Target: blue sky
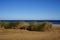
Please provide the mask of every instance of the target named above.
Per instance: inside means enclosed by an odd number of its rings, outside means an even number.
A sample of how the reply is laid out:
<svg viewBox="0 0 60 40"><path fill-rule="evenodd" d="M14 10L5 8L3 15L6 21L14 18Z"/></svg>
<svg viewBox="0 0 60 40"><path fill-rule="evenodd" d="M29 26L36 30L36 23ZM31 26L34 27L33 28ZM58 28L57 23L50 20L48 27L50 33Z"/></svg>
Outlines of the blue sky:
<svg viewBox="0 0 60 40"><path fill-rule="evenodd" d="M0 0L0 20L60 20L60 0Z"/></svg>

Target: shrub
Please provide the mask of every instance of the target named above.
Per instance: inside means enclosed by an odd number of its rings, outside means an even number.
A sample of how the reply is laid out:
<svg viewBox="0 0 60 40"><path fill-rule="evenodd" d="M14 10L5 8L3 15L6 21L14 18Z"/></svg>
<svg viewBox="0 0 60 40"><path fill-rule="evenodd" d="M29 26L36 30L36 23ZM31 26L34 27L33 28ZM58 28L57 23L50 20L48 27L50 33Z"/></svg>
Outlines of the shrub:
<svg viewBox="0 0 60 40"><path fill-rule="evenodd" d="M16 25L20 24L17 22L11 22L8 24L9 25L4 28L9 29L13 28L13 30L16 26Z"/></svg>
<svg viewBox="0 0 60 40"><path fill-rule="evenodd" d="M0 27L2 28L6 28L4 27L8 26L9 22L0 22Z"/></svg>
<svg viewBox="0 0 60 40"><path fill-rule="evenodd" d="M29 23L25 22L19 22L19 23L16 28L19 29L27 29L27 28L29 25Z"/></svg>
<svg viewBox="0 0 60 40"><path fill-rule="evenodd" d="M44 22L39 24L38 22L38 25L34 23L30 23L32 24L28 27L28 30L35 31L47 31L45 30L50 31L52 27L52 24L48 22Z"/></svg>
<svg viewBox="0 0 60 40"><path fill-rule="evenodd" d="M30 24L27 29L27 30L31 30L32 31L37 30L38 23L36 22L31 22L28 24Z"/></svg>
<svg viewBox="0 0 60 40"><path fill-rule="evenodd" d="M46 22L39 23L37 22L29 22L31 23L23 22L0 22L0 28L11 29L11 28L24 29L32 31L50 31L52 28L52 23Z"/></svg>
<svg viewBox="0 0 60 40"><path fill-rule="evenodd" d="M48 22L43 22L40 26L40 30L43 31L50 31L52 28L52 24Z"/></svg>

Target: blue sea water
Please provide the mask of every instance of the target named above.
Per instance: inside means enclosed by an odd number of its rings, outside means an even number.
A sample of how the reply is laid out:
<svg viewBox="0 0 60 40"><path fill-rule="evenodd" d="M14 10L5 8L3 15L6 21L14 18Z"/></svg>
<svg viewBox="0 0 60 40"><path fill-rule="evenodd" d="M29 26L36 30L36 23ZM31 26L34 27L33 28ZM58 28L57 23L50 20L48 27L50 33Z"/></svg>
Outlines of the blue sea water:
<svg viewBox="0 0 60 40"><path fill-rule="evenodd" d="M60 24L60 20L0 20L0 22L18 22L22 21L27 22L50 22L54 24Z"/></svg>

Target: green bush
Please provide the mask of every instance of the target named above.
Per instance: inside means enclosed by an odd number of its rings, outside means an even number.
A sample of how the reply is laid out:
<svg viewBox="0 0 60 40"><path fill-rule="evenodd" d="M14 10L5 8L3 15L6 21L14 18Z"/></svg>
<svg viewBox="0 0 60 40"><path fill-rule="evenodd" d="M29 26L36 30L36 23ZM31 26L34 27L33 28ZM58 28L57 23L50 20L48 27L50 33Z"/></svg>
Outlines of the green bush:
<svg viewBox="0 0 60 40"><path fill-rule="evenodd" d="M52 24L48 22L38 23L38 25L35 24L35 23L31 23L32 25L31 25L28 27L28 30L31 30L31 31L50 31L52 29ZM34 24L35 24L35 25Z"/></svg>
<svg viewBox="0 0 60 40"><path fill-rule="evenodd" d="M27 29L27 28L29 25L29 23L25 22L19 22L19 23L16 28L19 29Z"/></svg>
<svg viewBox="0 0 60 40"><path fill-rule="evenodd" d="M5 26L5 29L9 29L13 28L13 30L16 26L17 25L20 23L16 22L11 22L7 25L9 26Z"/></svg>
<svg viewBox="0 0 60 40"><path fill-rule="evenodd" d="M48 22L40 22L42 23L36 22L28 22L30 23L22 22L0 22L0 28L11 29L17 28L20 29L24 29L32 31L48 31L52 30L52 23Z"/></svg>
<svg viewBox="0 0 60 40"><path fill-rule="evenodd" d="M6 28L4 27L8 26L9 22L0 22L0 27L2 28Z"/></svg>
<svg viewBox="0 0 60 40"><path fill-rule="evenodd" d="M34 30L36 31L37 30L38 22L30 22L30 24L29 22L30 26L28 26L27 30L35 31Z"/></svg>
<svg viewBox="0 0 60 40"><path fill-rule="evenodd" d="M17 24L18 26L18 22L0 22L0 28L11 29L11 28L15 28L16 26Z"/></svg>
<svg viewBox="0 0 60 40"><path fill-rule="evenodd" d="M50 31L52 28L52 24L48 22L43 22L40 26L40 30L43 31Z"/></svg>

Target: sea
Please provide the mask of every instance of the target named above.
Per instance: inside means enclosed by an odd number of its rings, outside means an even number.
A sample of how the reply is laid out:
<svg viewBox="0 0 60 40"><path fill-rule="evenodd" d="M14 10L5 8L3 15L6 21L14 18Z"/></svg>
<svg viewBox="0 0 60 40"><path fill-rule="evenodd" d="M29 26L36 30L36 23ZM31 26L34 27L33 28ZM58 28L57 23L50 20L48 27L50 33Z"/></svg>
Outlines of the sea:
<svg viewBox="0 0 60 40"><path fill-rule="evenodd" d="M60 20L0 20L0 22L18 22L22 21L27 22L50 22L54 24L60 24Z"/></svg>

